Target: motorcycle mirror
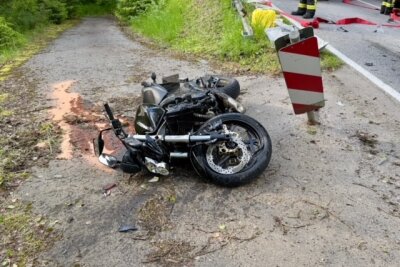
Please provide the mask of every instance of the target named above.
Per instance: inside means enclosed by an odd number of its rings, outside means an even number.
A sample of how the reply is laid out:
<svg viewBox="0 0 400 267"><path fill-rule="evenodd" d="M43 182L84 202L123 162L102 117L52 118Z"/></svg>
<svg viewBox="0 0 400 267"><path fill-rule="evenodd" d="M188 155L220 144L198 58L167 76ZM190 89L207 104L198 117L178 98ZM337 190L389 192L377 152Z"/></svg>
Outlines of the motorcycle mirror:
<svg viewBox="0 0 400 267"><path fill-rule="evenodd" d="M156 74L154 72L151 74L151 78L155 84L156 82Z"/></svg>
<svg viewBox="0 0 400 267"><path fill-rule="evenodd" d="M96 156L100 156L101 155L104 148L104 141L102 137L103 132L111 130L113 128L108 128L100 131L98 137L93 139L93 144L94 152Z"/></svg>
<svg viewBox="0 0 400 267"><path fill-rule="evenodd" d="M103 150L104 146L104 141L102 139L96 138L94 139L93 140L93 146L95 155L97 156L101 155L101 151Z"/></svg>
<svg viewBox="0 0 400 267"><path fill-rule="evenodd" d="M93 139L93 146L95 155L97 156L101 155L102 152L104 147L104 140L102 138L102 132L100 132L99 136L97 138Z"/></svg>
<svg viewBox="0 0 400 267"><path fill-rule="evenodd" d="M98 158L101 163L109 167L114 168L117 166L118 162L117 158L116 158L113 156L103 153Z"/></svg>

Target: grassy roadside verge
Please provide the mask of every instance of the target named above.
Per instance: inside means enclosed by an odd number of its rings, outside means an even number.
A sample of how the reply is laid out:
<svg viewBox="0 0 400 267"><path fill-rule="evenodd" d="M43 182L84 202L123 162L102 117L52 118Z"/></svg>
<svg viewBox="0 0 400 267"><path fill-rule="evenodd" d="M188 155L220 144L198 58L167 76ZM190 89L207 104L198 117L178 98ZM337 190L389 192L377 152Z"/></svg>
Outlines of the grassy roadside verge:
<svg viewBox="0 0 400 267"><path fill-rule="evenodd" d="M0 214L0 232L2 232L0 239L1 244L0 249L0 266L42 266L42 263L36 258L38 252L48 249L54 241L60 238L60 234L53 229L58 222L54 221L52 222L40 215L34 215L31 211L31 207L32 206L20 203L16 202L3 207Z"/></svg>
<svg viewBox="0 0 400 267"><path fill-rule="evenodd" d="M133 31L150 38L160 45L167 45L176 51L186 53L220 62L222 67L226 67L237 72L268 73L276 74L280 72L280 65L275 50L271 46L262 29L255 29L255 35L253 39L244 39L241 34L242 25L235 10L231 7L231 0L214 1L210 0L167 0L131 20L131 27ZM333 70L338 68L343 64L338 58L328 52L322 52L322 67L326 70Z"/></svg>
<svg viewBox="0 0 400 267"><path fill-rule="evenodd" d="M30 175L28 169L34 165L41 166L45 164L58 153L58 147L60 131L58 127L47 120L47 112L44 102L39 99L38 89L34 80L30 80L17 68L41 50L61 33L76 24L77 20L58 25L52 25L33 32L29 42L8 53L9 58L0 69L0 212L0 266L25 266L29 265L37 266L41 265L35 259L40 252L48 248L60 235L45 217L36 215L31 211L30 204L22 202L14 197L12 191Z"/></svg>
<svg viewBox="0 0 400 267"><path fill-rule="evenodd" d="M11 74L14 69L20 66L37 53L45 47L53 40L57 38L61 33L70 28L74 26L79 20L70 20L60 25L52 24L35 30L26 34L26 41L20 46L14 48L1 51L0 64L0 82L5 80L9 74Z"/></svg>
<svg viewBox="0 0 400 267"><path fill-rule="evenodd" d="M30 176L29 169L33 166L44 166L59 153L60 131L58 126L48 120L47 101L41 97L40 92L34 77L27 77L18 67L22 65L33 56L38 53L63 32L77 24L79 19L65 21L61 24L45 24L30 31L25 32L22 36L25 42L6 50L0 50L0 266L43 266L44 264L37 259L40 253L50 247L55 241L61 237L61 233L56 230L58 221L50 221L44 216L36 214L31 210L31 204L21 201L14 196L13 192L24 180ZM79 6L77 11L78 16L95 15L103 15L109 13L109 9L92 4Z"/></svg>

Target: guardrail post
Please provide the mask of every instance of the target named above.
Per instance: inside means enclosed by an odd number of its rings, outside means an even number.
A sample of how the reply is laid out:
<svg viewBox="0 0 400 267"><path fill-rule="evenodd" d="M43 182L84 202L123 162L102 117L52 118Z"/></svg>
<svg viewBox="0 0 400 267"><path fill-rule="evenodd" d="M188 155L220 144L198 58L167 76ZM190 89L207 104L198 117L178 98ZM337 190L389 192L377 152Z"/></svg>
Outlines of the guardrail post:
<svg viewBox="0 0 400 267"><path fill-rule="evenodd" d="M314 36L312 28L307 28L300 30L294 29L288 34L279 38L275 42L275 47L278 52L278 55L295 114L300 114L307 113L308 123L313 125L318 123L315 112L317 110L325 105L320 60L317 38Z"/></svg>

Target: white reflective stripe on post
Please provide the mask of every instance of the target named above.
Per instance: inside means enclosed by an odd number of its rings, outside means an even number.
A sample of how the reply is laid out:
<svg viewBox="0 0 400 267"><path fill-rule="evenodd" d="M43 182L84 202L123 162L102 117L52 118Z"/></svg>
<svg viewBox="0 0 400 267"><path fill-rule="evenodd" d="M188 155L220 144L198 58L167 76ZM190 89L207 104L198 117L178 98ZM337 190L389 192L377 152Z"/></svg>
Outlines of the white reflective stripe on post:
<svg viewBox="0 0 400 267"><path fill-rule="evenodd" d="M281 63L283 72L287 72L308 75L317 76L321 76L320 59L321 58L304 55L291 53L287 53L280 50L279 56Z"/></svg>
<svg viewBox="0 0 400 267"><path fill-rule="evenodd" d="M316 103L324 101L324 95L325 94L316 92L293 89L288 89L291 101L295 104L310 105L316 104Z"/></svg>

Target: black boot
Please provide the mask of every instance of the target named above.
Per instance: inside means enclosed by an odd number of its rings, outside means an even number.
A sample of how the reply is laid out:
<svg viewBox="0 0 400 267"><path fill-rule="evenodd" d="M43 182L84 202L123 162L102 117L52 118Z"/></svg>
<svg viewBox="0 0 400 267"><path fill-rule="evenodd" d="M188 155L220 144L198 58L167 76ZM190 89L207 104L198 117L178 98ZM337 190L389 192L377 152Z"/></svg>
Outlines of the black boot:
<svg viewBox="0 0 400 267"><path fill-rule="evenodd" d="M306 9L304 8L298 8L298 10L296 11L291 12L292 15L301 16L302 16L306 13Z"/></svg>
<svg viewBox="0 0 400 267"><path fill-rule="evenodd" d="M313 11L307 10L307 11L303 16L304 19L310 19L314 17L315 13L315 11Z"/></svg>
<svg viewBox="0 0 400 267"><path fill-rule="evenodd" d="M386 7L384 14L386 15L390 15L392 12L392 7Z"/></svg>
<svg viewBox="0 0 400 267"><path fill-rule="evenodd" d="M381 4L380 14L384 14L386 9L386 6L382 5Z"/></svg>

